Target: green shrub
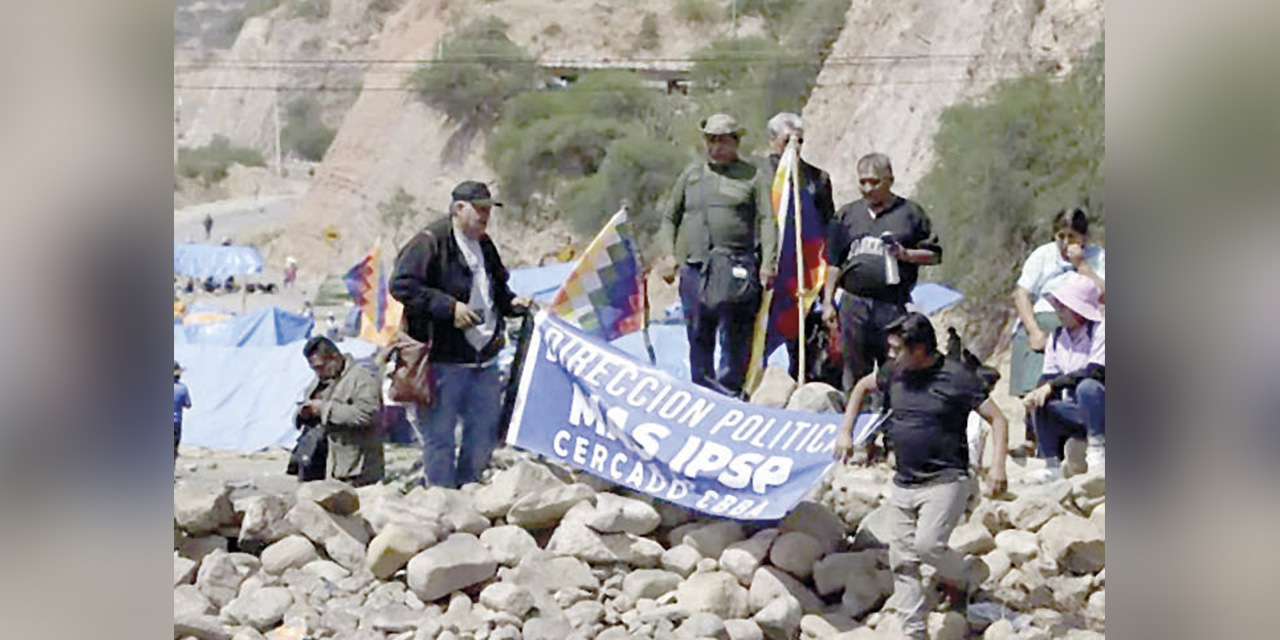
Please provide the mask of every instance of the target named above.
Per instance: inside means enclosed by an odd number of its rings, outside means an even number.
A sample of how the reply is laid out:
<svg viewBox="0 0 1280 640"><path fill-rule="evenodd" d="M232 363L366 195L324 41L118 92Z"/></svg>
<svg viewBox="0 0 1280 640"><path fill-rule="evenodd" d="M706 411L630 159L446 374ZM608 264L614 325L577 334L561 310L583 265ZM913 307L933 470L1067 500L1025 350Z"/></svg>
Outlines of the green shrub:
<svg viewBox="0 0 1280 640"><path fill-rule="evenodd" d="M806 71L811 63L800 56L763 37L721 39L695 53L691 81L705 113L726 112L735 115L748 131L743 144L748 150L763 142L765 121L775 113L782 111L800 112L812 86L811 76Z"/></svg>
<svg viewBox="0 0 1280 640"><path fill-rule="evenodd" d="M301 96L290 101L286 108L285 123L281 131L281 143L282 149L310 161L320 161L324 155L336 134L336 130L325 126L321 118L321 106L315 98L308 96Z"/></svg>
<svg viewBox="0 0 1280 640"><path fill-rule="evenodd" d="M660 43L659 27L657 17L653 12L646 12L642 19L640 32L637 39L637 47L644 50L653 50L657 48Z"/></svg>
<svg viewBox="0 0 1280 640"><path fill-rule="evenodd" d="M233 147L226 136L216 135L207 146L196 148L184 148L179 150L178 162L175 168L178 175L189 178L199 178L205 186L210 186L226 178L228 169L231 164L240 164L244 166L267 166L261 153L253 149L241 147Z"/></svg>
<svg viewBox="0 0 1280 640"><path fill-rule="evenodd" d="M674 7L674 13L681 20L692 23L713 23L719 21L722 17L723 13L719 6L710 0L677 0Z"/></svg>
<svg viewBox="0 0 1280 640"><path fill-rule="evenodd" d="M380 219L384 225L392 230L393 242L397 247L403 243L406 230L412 229L419 213L414 207L415 197L402 188L398 186L392 197L377 204L376 206Z"/></svg>
<svg viewBox="0 0 1280 640"><path fill-rule="evenodd" d="M918 186L917 197L933 219L944 246L944 261L932 274L960 288L967 296L962 308L968 320L965 331L976 354L988 355L998 348L1012 314L1011 295L1022 263L1033 248L1050 240L1049 219L1054 212L1066 207L1082 206L1099 224L1104 211L1103 180L1104 158L1103 43L1097 44L1092 55L1063 80L1040 72L997 85L982 100L946 109L934 141L936 162Z"/></svg>
<svg viewBox="0 0 1280 640"><path fill-rule="evenodd" d="M404 0L371 0L367 11L381 13L390 13L399 8L403 1Z"/></svg>
<svg viewBox="0 0 1280 640"><path fill-rule="evenodd" d="M438 58L416 70L409 80L410 86L424 102L443 111L451 121L460 125L484 130L492 126L503 104L521 92L535 86L537 68L533 59L505 35L506 24L496 19L490 18L472 23L445 43Z"/></svg>

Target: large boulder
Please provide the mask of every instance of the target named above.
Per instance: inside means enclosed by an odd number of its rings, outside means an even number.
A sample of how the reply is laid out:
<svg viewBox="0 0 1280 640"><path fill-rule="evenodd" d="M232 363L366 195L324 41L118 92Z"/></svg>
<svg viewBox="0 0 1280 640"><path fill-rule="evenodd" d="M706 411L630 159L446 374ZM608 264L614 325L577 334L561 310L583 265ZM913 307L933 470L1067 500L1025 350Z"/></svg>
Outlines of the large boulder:
<svg viewBox="0 0 1280 640"><path fill-rule="evenodd" d="M612 493L604 492L596 495L595 508L588 518L586 524L596 531L603 533L628 533L636 535L647 535L661 524L661 517L653 506L640 500L619 496Z"/></svg>
<svg viewBox="0 0 1280 640"><path fill-rule="evenodd" d="M285 613L293 603L293 597L288 589L281 587L263 587L249 594L243 595L230 602L224 610L224 614L237 623L251 627L259 631L264 631L273 627L281 622Z"/></svg>
<svg viewBox="0 0 1280 640"><path fill-rule="evenodd" d="M876 548L887 548L892 535L891 521L892 517L888 504L883 504L871 511L859 522L852 546L853 550L860 550Z"/></svg>
<svg viewBox="0 0 1280 640"><path fill-rule="evenodd" d="M881 550L872 549L856 552L835 553L824 557L814 564L813 581L818 594L825 596L840 592L850 581L874 581L882 559L886 554Z"/></svg>
<svg viewBox="0 0 1280 640"><path fill-rule="evenodd" d="M1064 512L1060 502L1049 495L1037 493L1020 496L1006 507L1009 520L1015 528L1027 531L1034 532L1054 517Z"/></svg>
<svg viewBox="0 0 1280 640"><path fill-rule="evenodd" d="M446 530L436 537L441 539L454 532L469 533L477 536L491 526L491 522L476 509L469 494L459 490L433 486L428 488L419 486L405 496L404 501L436 517L444 526Z"/></svg>
<svg viewBox="0 0 1280 640"><path fill-rule="evenodd" d="M748 603L749 611L754 614L776 599L783 597L793 597L800 605L803 613L816 613L823 610L825 604L801 582L789 574L775 567L765 566L758 569L752 580L748 595Z"/></svg>
<svg viewBox="0 0 1280 640"><path fill-rule="evenodd" d="M204 558L198 571L195 583L200 592L219 608L226 606L238 593L242 583L261 568L259 559L251 555L242 553L230 553L223 551L215 551Z"/></svg>
<svg viewBox="0 0 1280 640"><path fill-rule="evenodd" d="M260 558L263 571L273 575L282 575L287 569L304 566L310 562L319 559L319 555L312 542L304 536L298 535L291 535L272 544L262 551Z"/></svg>
<svg viewBox="0 0 1280 640"><path fill-rule="evenodd" d="M733 575L723 572L708 572L693 575L680 584L676 591L676 604L683 610L689 613L705 612L714 614L724 619L745 617L748 611L748 591L739 584Z"/></svg>
<svg viewBox="0 0 1280 640"><path fill-rule="evenodd" d="M717 559L729 545L746 538L741 524L731 521L717 521L709 523L692 525L681 533L678 540L675 531L672 532L672 546L683 544L692 548L705 558Z"/></svg>
<svg viewBox="0 0 1280 640"><path fill-rule="evenodd" d="M267 546L297 532L295 528L288 522L286 515L290 507L289 503L279 496L271 494L248 496L235 502L235 510L240 513L241 524L237 544L240 550L257 553Z"/></svg>
<svg viewBox="0 0 1280 640"><path fill-rule="evenodd" d="M1038 554L1039 546L1036 534L1026 531L1012 529L999 532L994 538L997 548L1005 553L1014 566L1019 566L1033 558Z"/></svg>
<svg viewBox="0 0 1280 640"><path fill-rule="evenodd" d="M480 592L479 599L480 603L492 610L508 613L521 619L535 604L533 595L526 589L516 584L505 582L497 582L487 586Z"/></svg>
<svg viewBox="0 0 1280 640"><path fill-rule="evenodd" d="M824 413L842 413L844 406L844 399L841 392L828 384L820 382L809 382L798 388L793 392L786 405L788 410Z"/></svg>
<svg viewBox="0 0 1280 640"><path fill-rule="evenodd" d="M368 532L358 515L349 518L328 512L317 503L309 500L301 500L287 514L288 519L302 535L323 548L329 557L352 572L364 566Z"/></svg>
<svg viewBox="0 0 1280 640"><path fill-rule="evenodd" d="M621 563L639 567L656 567L660 562L664 552L660 544L648 538L623 533L613 534L601 534L584 525L565 523L558 527L547 543L546 551L558 555L572 556L593 564Z"/></svg>
<svg viewBox="0 0 1280 640"><path fill-rule="evenodd" d="M703 559L702 555L692 547L684 544L678 544L666 550L660 560L662 568L682 576L687 577L693 573L699 561Z"/></svg>
<svg viewBox="0 0 1280 640"><path fill-rule="evenodd" d="M434 601L456 590L463 589L493 577L497 568L497 563L490 552L473 534L458 533L413 557L408 564L408 586L424 602Z"/></svg>
<svg viewBox="0 0 1280 640"><path fill-rule="evenodd" d="M193 584L196 576L197 571L199 564L195 561L174 553L174 586Z"/></svg>
<svg viewBox="0 0 1280 640"><path fill-rule="evenodd" d="M786 407L790 398L796 387L796 381L790 376L786 370L776 366L767 366L764 371L759 384L750 397L751 403L780 408Z"/></svg>
<svg viewBox="0 0 1280 640"><path fill-rule="evenodd" d="M781 522L780 527L783 532L803 532L817 540L823 555L834 552L844 539L848 531L848 526L844 520L827 506L820 503L806 500L799 503Z"/></svg>
<svg viewBox="0 0 1280 640"><path fill-rule="evenodd" d="M719 560L719 567L735 576L741 584L749 587L755 572L765 561L768 557L770 548L781 533L779 529L770 528L758 532L749 539L731 544L721 554Z"/></svg>
<svg viewBox="0 0 1280 640"><path fill-rule="evenodd" d="M1051 519L1038 533L1040 546L1045 557L1055 562L1060 566L1076 574L1091 574L1096 573L1105 567L1105 539L1101 531L1089 520L1074 514L1064 514Z"/></svg>
<svg viewBox="0 0 1280 640"><path fill-rule="evenodd" d="M724 620L724 626L730 640L764 640L764 633L756 623L751 620L734 619Z"/></svg>
<svg viewBox="0 0 1280 640"><path fill-rule="evenodd" d="M681 583L682 579L680 575L669 571L657 569L639 569L629 572L624 578L622 584L622 590L633 602L643 598L656 599L673 590Z"/></svg>
<svg viewBox="0 0 1280 640"><path fill-rule="evenodd" d="M174 615L175 619L180 617L210 615L216 614L218 610L216 606L193 585L181 585L174 589Z"/></svg>
<svg viewBox="0 0 1280 640"><path fill-rule="evenodd" d="M841 633L859 627L859 623L850 617L838 614L808 614L801 617L800 628L801 637L807 640L830 640Z"/></svg>
<svg viewBox="0 0 1280 640"><path fill-rule="evenodd" d="M531 534L524 528L512 525L504 525L487 529L479 535L480 542L490 549L496 561L505 566L516 566L522 558L539 549L537 542Z"/></svg>
<svg viewBox="0 0 1280 640"><path fill-rule="evenodd" d="M489 483L478 488L474 494L473 505L484 516L490 518L505 517L512 506L523 497L544 492L565 485L544 465L522 459L509 468L497 472Z"/></svg>
<svg viewBox="0 0 1280 640"><path fill-rule="evenodd" d="M398 523L392 523L387 526L371 540L366 551L364 566L368 569L380 580L386 580L407 564L409 560L422 550L438 542L431 528L413 529Z"/></svg>
<svg viewBox="0 0 1280 640"><path fill-rule="evenodd" d="M795 637L799 630L800 620L803 614L799 601L795 598L789 595L776 598L753 615L752 619L760 628L769 640L790 640Z"/></svg>
<svg viewBox="0 0 1280 640"><path fill-rule="evenodd" d="M356 490L351 486L341 481L330 479L303 482L299 485L296 496L296 501L313 501L329 512L340 515L349 515L354 513L360 508L360 502Z"/></svg>
<svg viewBox="0 0 1280 640"><path fill-rule="evenodd" d="M180 481L174 485L174 518L178 527L192 536L202 536L217 532L224 526L233 524L235 514L230 497L230 488L225 485L191 481Z"/></svg>
<svg viewBox="0 0 1280 640"><path fill-rule="evenodd" d="M966 555L979 555L989 552L997 547L993 536L987 528L978 522L969 522L958 526L953 530L950 539L949 546L956 551Z"/></svg>
<svg viewBox="0 0 1280 640"><path fill-rule="evenodd" d="M526 494L513 504L507 514L507 523L530 529L542 529L555 526L570 509L581 502L591 500L597 495L592 488L584 484L574 484L550 488L536 493Z"/></svg>
<svg viewBox="0 0 1280 640"><path fill-rule="evenodd" d="M883 492L881 485L846 468L836 468L831 481L831 489L828 495L833 511L846 525L849 529L858 529L865 518L871 515L882 502Z"/></svg>
<svg viewBox="0 0 1280 640"><path fill-rule="evenodd" d="M808 578L812 573L814 564L823 554L821 543L811 535L802 532L792 531L779 536L772 546L770 553L770 561L775 566L802 580Z"/></svg>

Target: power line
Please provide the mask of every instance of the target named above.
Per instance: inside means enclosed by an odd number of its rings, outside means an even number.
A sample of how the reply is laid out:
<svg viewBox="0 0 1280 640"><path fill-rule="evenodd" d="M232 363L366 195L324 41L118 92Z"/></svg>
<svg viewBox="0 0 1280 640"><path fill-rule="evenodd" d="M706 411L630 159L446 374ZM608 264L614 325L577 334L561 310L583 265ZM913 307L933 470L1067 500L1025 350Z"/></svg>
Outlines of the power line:
<svg viewBox="0 0 1280 640"><path fill-rule="evenodd" d="M302 86L235 84L174 84L174 90L196 90L273 91L318 92L350 92L369 91L392 92L417 92L416 88L405 86L364 86L360 85L344 86L319 85L310 87ZM1019 78L1021 75L1003 76L967 76L960 78L950 78L915 80L856 81L814 83L813 88L836 87L954 84L979 80L990 80L999 81ZM620 90L605 87L597 88L583 88L579 87L572 90L576 93L612 93ZM768 86L763 84L733 85L729 90L762 89Z"/></svg>

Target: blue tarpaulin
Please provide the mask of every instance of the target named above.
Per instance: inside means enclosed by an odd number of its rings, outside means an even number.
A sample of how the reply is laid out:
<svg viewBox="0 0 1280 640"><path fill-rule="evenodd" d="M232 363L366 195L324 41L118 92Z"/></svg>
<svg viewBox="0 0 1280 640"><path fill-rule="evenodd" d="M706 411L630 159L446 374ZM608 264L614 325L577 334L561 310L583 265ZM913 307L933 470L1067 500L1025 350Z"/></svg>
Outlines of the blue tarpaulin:
<svg viewBox="0 0 1280 640"><path fill-rule="evenodd" d="M174 274L185 277L204 279L211 276L216 280L222 281L228 277L259 273L263 270L264 261L256 248L249 246L227 246L208 244L184 243L174 245Z"/></svg>
<svg viewBox="0 0 1280 640"><path fill-rule="evenodd" d="M237 347L282 345L308 337L314 326L313 320L277 307L266 307L247 314L234 316L227 321L210 324L187 326L174 324L174 342L198 345Z"/></svg>

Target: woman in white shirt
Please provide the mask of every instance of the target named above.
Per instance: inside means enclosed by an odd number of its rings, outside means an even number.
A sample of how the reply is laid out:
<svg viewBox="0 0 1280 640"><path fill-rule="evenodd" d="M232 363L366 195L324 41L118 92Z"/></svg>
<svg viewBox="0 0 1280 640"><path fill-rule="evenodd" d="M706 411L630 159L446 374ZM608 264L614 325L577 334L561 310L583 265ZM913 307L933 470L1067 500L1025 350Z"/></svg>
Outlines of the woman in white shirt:
<svg viewBox="0 0 1280 640"><path fill-rule="evenodd" d="M1013 338L1010 377L1010 392L1019 398L1035 388L1042 371L1045 346L1049 335L1060 323L1052 306L1043 296L1060 284L1066 274L1079 273L1094 281L1105 298L1105 251L1103 247L1089 244L1089 223L1084 210L1060 210L1053 218L1051 226L1055 240L1036 248L1025 261L1013 295L1014 304L1018 317Z"/></svg>

